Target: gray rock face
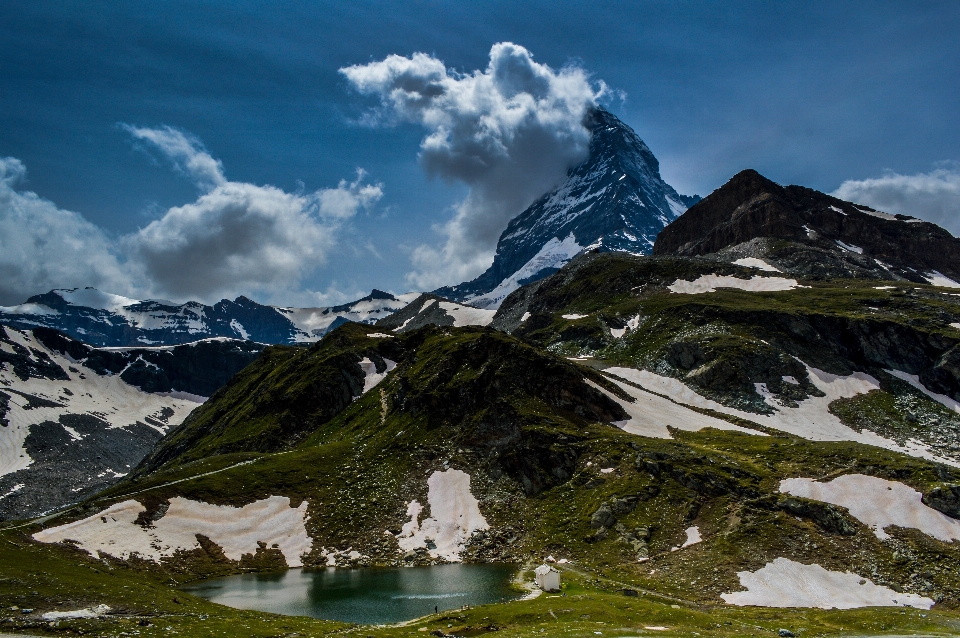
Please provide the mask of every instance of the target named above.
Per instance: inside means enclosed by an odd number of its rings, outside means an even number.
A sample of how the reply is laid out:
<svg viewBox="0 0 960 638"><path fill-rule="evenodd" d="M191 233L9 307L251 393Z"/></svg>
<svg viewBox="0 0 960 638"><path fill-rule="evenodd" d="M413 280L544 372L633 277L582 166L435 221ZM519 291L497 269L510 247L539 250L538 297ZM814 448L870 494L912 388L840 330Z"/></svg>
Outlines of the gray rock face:
<svg viewBox="0 0 960 638"><path fill-rule="evenodd" d="M0 520L33 516L78 501L112 485L145 457L170 427L178 424L202 397L209 396L226 383L230 377L258 357L265 346L248 341L212 340L183 346L114 350L94 348L47 327L24 332L0 325L0 443Z"/></svg>
<svg viewBox="0 0 960 638"><path fill-rule="evenodd" d="M585 248L646 254L651 253L657 233L700 198L680 195L660 177L658 160L635 132L609 112L599 108L588 113L586 125L592 132L589 158L571 171L559 187L543 196L510 222L500 238L493 265L477 279L455 286L438 289L434 294L482 307L496 308L505 296L520 286L552 274Z"/></svg>
<svg viewBox="0 0 960 638"><path fill-rule="evenodd" d="M928 506L941 512L944 514L953 518L960 519L960 485L954 484L948 484L950 485L938 486L922 496L922 502Z"/></svg>
<svg viewBox="0 0 960 638"><path fill-rule="evenodd" d="M597 529L603 527L613 527L616 523L616 519L612 511L609 506L603 505L595 511L591 518L590 524L592 528Z"/></svg>
<svg viewBox="0 0 960 638"><path fill-rule="evenodd" d="M756 245L759 257L769 257L773 265L787 272L814 277L851 277L906 280L933 284L937 273L960 281L960 240L935 224L902 215L893 215L832 197L816 190L794 185L782 187L752 170L744 170L683 214L657 237L653 252L657 256L691 256L706 255L765 238L781 240L766 246Z"/></svg>

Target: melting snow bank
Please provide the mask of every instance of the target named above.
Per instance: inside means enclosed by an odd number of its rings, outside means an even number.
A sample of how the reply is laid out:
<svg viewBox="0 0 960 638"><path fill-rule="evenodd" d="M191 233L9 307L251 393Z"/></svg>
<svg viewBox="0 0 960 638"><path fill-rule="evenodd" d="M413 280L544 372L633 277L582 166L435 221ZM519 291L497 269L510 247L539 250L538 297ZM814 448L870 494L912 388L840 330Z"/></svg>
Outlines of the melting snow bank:
<svg viewBox="0 0 960 638"><path fill-rule="evenodd" d="M587 384L603 393L622 407L631 418L627 420L612 423L627 433L648 437L668 439L672 438L667 426L686 431L696 431L710 427L723 430L730 430L765 436L762 432L741 427L720 419L691 410L668 399L617 381L612 380L635 400L632 404L624 401L588 379L584 379Z"/></svg>
<svg viewBox="0 0 960 638"><path fill-rule="evenodd" d="M772 272L781 272L779 269L758 258L748 257L738 259L732 262L733 264L751 268L755 268L763 271Z"/></svg>
<svg viewBox="0 0 960 638"><path fill-rule="evenodd" d="M473 326L486 326L491 323L496 313L496 309L484 309L467 306L446 301L442 301L438 304L454 321L454 327Z"/></svg>
<svg viewBox="0 0 960 638"><path fill-rule="evenodd" d="M93 607L70 611L54 611L45 613L40 617L44 620L50 621L70 619L77 619L96 618L105 615L111 611L111 607L102 604Z"/></svg>
<svg viewBox="0 0 960 638"><path fill-rule="evenodd" d="M956 466L958 461L937 456L926 446L914 440L907 441L904 446L868 430L858 432L845 425L829 409L829 404L838 399L848 398L881 388L879 382L870 375L860 372L847 376L838 376L807 366L807 372L812 383L825 394L821 397L809 397L799 402L796 408L785 407L777 403L762 384L757 384L757 389L774 412L769 416L731 408L705 398L677 379L660 375L649 371L618 367L606 368L604 373L624 379L645 389L665 396L678 403L736 416L755 423L814 441L852 441L884 448L917 457ZM629 392L628 386L620 386ZM726 430L735 427L728 424ZM624 404L629 414L631 410Z"/></svg>
<svg viewBox="0 0 960 638"><path fill-rule="evenodd" d="M366 357L359 363L365 375L364 386L362 392L364 394L377 385L397 366L396 362L388 359L384 359L386 366L384 372L377 372L376 365L373 361Z"/></svg>
<svg viewBox="0 0 960 638"><path fill-rule="evenodd" d="M133 555L157 562L182 550L189 551L200 547L196 537L202 534L221 547L230 560L240 560L244 554L255 554L261 542L268 547L278 546L290 568L302 566L301 557L312 549L312 541L306 532L307 502L303 501L298 508L292 508L288 497L272 496L241 507L220 506L177 497L170 499L170 506L164 515L146 529L135 522L146 508L135 500L124 501L88 518L38 532L32 536L37 541L47 543L73 541L80 548L95 556L101 553L125 559Z"/></svg>
<svg viewBox="0 0 960 638"><path fill-rule="evenodd" d="M946 407L960 413L960 403L948 396L930 391L920 382L918 375L912 375L899 370L887 369L886 372L908 383L932 399L940 403Z"/></svg>
<svg viewBox="0 0 960 638"><path fill-rule="evenodd" d="M470 490L470 475L459 470L450 469L443 471L435 471L427 480L430 517L421 522L419 518L424 508L417 500L410 501L407 512L411 520L404 524L400 534L397 538L399 547L407 552L419 548L427 548L430 555L450 561L459 561L461 553L474 531L489 529L489 525L480 511L478 502Z"/></svg>
<svg viewBox="0 0 960 638"><path fill-rule="evenodd" d="M954 288L960 288L960 283L957 282L949 278L937 271L932 271L922 276L932 285L936 286Z"/></svg>
<svg viewBox="0 0 960 638"><path fill-rule="evenodd" d="M780 481L780 492L833 504L847 508L851 515L872 528L876 536L881 539L891 538L884 530L889 526L917 529L926 534L945 542L960 540L960 522L923 504L921 493L902 483L860 474L843 475L824 484L808 478L793 478Z"/></svg>
<svg viewBox="0 0 960 638"><path fill-rule="evenodd" d="M828 571L817 564L806 565L781 557L755 572L738 572L741 585L748 591L721 594L721 598L729 604L740 606L785 607L813 607L825 609L848 609L873 606L891 606L930 609L934 603L932 599L914 594L900 593L886 587L877 585L871 581L851 572Z"/></svg>
<svg viewBox="0 0 960 638"><path fill-rule="evenodd" d="M702 539L698 526L693 526L686 529L685 532L687 537L685 542L681 546L681 548L685 548L695 544L700 543Z"/></svg>
<svg viewBox="0 0 960 638"><path fill-rule="evenodd" d="M697 294L713 292L718 288L733 288L755 292L768 292L789 290L795 288L799 285L796 280L778 277L765 277L756 275L748 280L735 277L712 274L708 275L702 275L694 281L678 280L667 288L675 293L688 294Z"/></svg>

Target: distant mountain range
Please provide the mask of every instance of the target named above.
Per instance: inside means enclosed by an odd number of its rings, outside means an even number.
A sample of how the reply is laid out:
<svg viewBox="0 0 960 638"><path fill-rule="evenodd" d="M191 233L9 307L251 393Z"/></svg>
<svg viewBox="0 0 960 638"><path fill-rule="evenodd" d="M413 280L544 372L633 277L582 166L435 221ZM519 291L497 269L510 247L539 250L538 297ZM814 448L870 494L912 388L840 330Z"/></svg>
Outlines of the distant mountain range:
<svg viewBox="0 0 960 638"><path fill-rule="evenodd" d="M242 296L232 301L225 299L211 306L195 302L179 304L160 300L138 300L107 293L89 287L81 289L59 289L31 297L23 304L0 308L0 323L24 330L40 327L54 328L93 346L121 347L175 345L218 337L248 340L269 344L293 344L317 341L329 330L347 321L372 323L395 312L417 297L418 293L397 296L378 290L354 302L330 307L306 308L274 307L260 304Z"/></svg>
<svg viewBox="0 0 960 638"><path fill-rule="evenodd" d="M525 284L552 274L584 249L649 254L660 231L701 198L681 195L661 178L657 158L632 129L606 110L597 107L588 114L586 125L592 132L588 159L570 171L565 180L554 190L545 194L510 222L500 237L494 262L488 270L472 281L436 290L434 294L482 308L496 309L508 294Z"/></svg>

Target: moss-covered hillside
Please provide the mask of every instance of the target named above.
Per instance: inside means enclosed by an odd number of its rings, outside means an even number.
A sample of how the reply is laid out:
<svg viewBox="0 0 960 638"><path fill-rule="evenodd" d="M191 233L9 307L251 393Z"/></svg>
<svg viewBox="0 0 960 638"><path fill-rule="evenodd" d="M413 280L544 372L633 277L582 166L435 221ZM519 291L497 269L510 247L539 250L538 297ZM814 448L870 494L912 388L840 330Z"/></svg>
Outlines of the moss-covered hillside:
<svg viewBox="0 0 960 638"><path fill-rule="evenodd" d="M97 560L72 543L37 544L31 534L95 516L111 506L134 500L144 509L134 524L145 531L157 529L182 500L238 508L279 496L307 512L302 523L312 545L302 558L305 567L431 564L447 560L436 537L419 545L409 526L447 507L434 499L437 476L469 476L469 491L456 499L474 502L485 523L469 528L457 547L459 560L508 562L529 567L549 556L562 560L565 594L428 618L410 627L364 628L359 635L415 635L422 629L460 635L637 635L646 626L668 626L664 635L769 635L785 625L803 635L953 632L960 603L960 541L938 538L907 522L876 528L848 507L785 492L782 480L803 478L825 483L850 474L914 490L940 512L950 512L960 418L944 401L959 397L953 351L960 340L960 306L945 291L930 286L860 280L796 281L797 287L776 292L724 289L698 294L676 294L669 286L711 274L749 279L761 272L704 258L641 258L610 254L585 256L544 281L522 289L505 301L494 328L430 326L399 335L371 326L346 324L309 348L272 347L172 432L128 479L76 508L2 533L0 599L32 610L9 625L48 633L59 630L36 619L42 611L104 603L125 611L116 618L65 623L71 631L128 632L125 618L152 618L142 636L169 626L188 635L212 635L233 623L248 623L248 635L310 635L349 629L327 623L224 610L168 589L172 584L236 571L284 568L290 562L277 547L263 544L234 561L209 537L156 561L104 550ZM743 591L742 576L780 559L855 575L863 582L934 601L933 611L887 608L836 612L732 607L722 595ZM858 373L876 381L875 389L831 401L827 414L843 428L915 447L900 448L790 434L763 421L772 414L799 410L825 395L814 368L839 379ZM613 366L648 372L698 393L668 395L604 371ZM631 428L658 421L657 411L658 405L675 419L661 436L631 434ZM411 519L414 500L425 508Z"/></svg>

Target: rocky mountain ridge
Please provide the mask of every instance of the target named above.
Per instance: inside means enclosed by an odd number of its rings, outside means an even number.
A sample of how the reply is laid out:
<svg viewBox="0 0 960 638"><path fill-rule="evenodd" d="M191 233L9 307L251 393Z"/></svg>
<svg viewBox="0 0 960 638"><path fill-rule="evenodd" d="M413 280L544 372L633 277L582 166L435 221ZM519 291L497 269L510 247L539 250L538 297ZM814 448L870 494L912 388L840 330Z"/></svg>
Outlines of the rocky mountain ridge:
<svg viewBox="0 0 960 638"><path fill-rule="evenodd" d="M400 309L418 295L395 295L377 290L354 302L331 307L299 308L265 306L243 296L231 301L225 299L211 306L195 302L181 304L152 300L142 301L102 292L92 288L55 290L29 298L24 304L0 308L0 324L26 330L38 327L53 328L94 346L119 347L145 347L183 344L210 338L244 339L266 344L310 343L320 338L329 330L347 321L372 323Z"/></svg>
<svg viewBox="0 0 960 638"><path fill-rule="evenodd" d="M739 173L672 223L658 236L653 249L653 256L692 256L714 254L753 256L766 259L781 270L816 277L851 277L900 280L960 287L960 240L935 224L902 215L892 215L799 186L780 186L751 169Z"/></svg>

